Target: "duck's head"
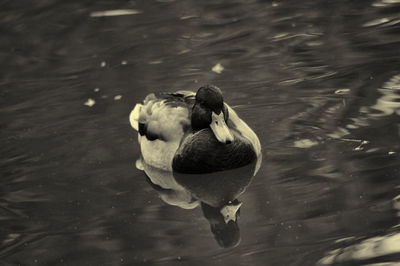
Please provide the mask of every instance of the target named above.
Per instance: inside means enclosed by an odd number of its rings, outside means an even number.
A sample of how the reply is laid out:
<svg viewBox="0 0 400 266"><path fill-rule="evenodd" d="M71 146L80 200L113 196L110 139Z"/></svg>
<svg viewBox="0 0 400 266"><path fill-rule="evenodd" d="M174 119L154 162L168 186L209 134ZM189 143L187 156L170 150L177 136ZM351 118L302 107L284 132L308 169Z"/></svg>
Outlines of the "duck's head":
<svg viewBox="0 0 400 266"><path fill-rule="evenodd" d="M234 202L230 202L221 208L222 207L213 207L205 203L201 203L202 210L204 215L207 219L209 221L211 230L215 238L220 246L226 248L233 247L237 246L240 242L240 230L238 224L237 219L239 215L241 203L237 200L232 201Z"/></svg>
<svg viewBox="0 0 400 266"><path fill-rule="evenodd" d="M209 127L213 132L217 140L222 143L231 143L234 139L234 138L228 127L226 123L229 117L228 109L226 107L223 100L222 94L219 88L215 86L211 85L207 85L199 88L196 94L195 103L192 110L191 122L193 130L199 130L204 129Z"/></svg>

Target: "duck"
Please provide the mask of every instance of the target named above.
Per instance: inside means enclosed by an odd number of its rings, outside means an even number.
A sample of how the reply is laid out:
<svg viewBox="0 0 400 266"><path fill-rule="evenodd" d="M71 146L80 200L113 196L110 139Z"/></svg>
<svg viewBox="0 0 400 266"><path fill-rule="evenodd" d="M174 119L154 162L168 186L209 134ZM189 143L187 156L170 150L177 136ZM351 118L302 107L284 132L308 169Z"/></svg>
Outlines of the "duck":
<svg viewBox="0 0 400 266"><path fill-rule="evenodd" d="M220 89L213 85L203 85L196 92L183 90L170 93L152 93L146 96L143 102L136 104L129 116L130 125L138 132L138 140L142 160L146 165L166 171L188 174L202 174L228 170L243 167L256 161L253 172L254 176L260 168L262 155L260 141L254 132L224 100Z"/></svg>
<svg viewBox="0 0 400 266"><path fill-rule="evenodd" d="M151 93L144 98L143 103L136 104L129 116L130 124L137 132L141 155L136 164L137 168L144 171L151 186L160 193L162 199L168 204L173 205L186 209L192 209L200 205L204 215L210 223L210 228L221 247L235 247L240 241L240 235L237 221L242 203L237 199L244 191L258 171L262 162L261 144L256 134L237 114L224 100L220 89L213 85L203 85L196 92L184 90L169 93Z"/></svg>

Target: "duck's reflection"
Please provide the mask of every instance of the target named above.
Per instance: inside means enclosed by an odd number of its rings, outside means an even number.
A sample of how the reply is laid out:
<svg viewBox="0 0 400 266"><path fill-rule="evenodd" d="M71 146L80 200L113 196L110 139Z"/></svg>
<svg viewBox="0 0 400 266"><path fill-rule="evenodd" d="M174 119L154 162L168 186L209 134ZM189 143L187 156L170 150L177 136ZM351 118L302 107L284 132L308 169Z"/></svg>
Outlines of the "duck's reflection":
<svg viewBox="0 0 400 266"><path fill-rule="evenodd" d="M146 178L148 182L159 194L161 199L166 203L170 205L177 206L184 209L191 209L195 208L199 205L199 201L194 198L189 191L176 182L172 172L156 168L144 163L142 159L138 159L136 162L136 167L141 170L146 174Z"/></svg>
<svg viewBox="0 0 400 266"><path fill-rule="evenodd" d="M238 245L241 239L238 219L242 203L237 199L245 190L252 180L257 161L246 166L235 169L204 174L185 174L157 169L148 165L140 159L135 163L138 169L143 170L150 185L159 193L160 197L165 203L185 209L193 209L200 206L204 216L210 224L210 228L216 240L221 247L233 247Z"/></svg>

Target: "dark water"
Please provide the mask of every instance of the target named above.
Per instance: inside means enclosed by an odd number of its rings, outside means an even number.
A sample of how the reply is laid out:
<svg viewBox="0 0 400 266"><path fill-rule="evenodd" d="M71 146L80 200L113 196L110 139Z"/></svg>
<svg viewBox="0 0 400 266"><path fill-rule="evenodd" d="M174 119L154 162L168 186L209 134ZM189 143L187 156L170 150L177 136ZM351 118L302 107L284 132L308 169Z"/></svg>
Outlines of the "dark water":
<svg viewBox="0 0 400 266"><path fill-rule="evenodd" d="M0 220L0 265L394 265L400 262L400 26L400 0L348 1L186 1L182 0L144 1L5 1L0 2L0 94L1 139ZM136 134L129 125L128 116L132 108L149 93L182 89L194 90L206 83L214 83L223 90L225 99L256 132L263 148L263 161L260 171L240 199L243 203L239 221L242 241L238 247L223 249L217 244L200 209L187 210L164 203L135 165L139 152ZM118 9L134 10L133 14L104 17L108 13L91 13ZM224 68L220 74L211 70L219 63Z"/></svg>

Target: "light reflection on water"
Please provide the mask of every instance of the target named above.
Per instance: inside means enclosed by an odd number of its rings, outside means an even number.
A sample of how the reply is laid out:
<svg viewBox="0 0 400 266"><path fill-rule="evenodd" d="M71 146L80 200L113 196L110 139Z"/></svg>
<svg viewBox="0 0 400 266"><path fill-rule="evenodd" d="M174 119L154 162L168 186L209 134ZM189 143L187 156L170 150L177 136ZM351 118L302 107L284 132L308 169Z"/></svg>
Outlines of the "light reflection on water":
<svg viewBox="0 0 400 266"><path fill-rule="evenodd" d="M392 77L389 81L384 84L383 88L377 90L383 95L377 99L377 103L373 106L371 108L376 110L381 111L381 114L375 114L375 116L379 116L396 114L400 116L400 75Z"/></svg>
<svg viewBox="0 0 400 266"><path fill-rule="evenodd" d="M334 250L327 254L327 256L320 260L319 263L321 265L329 265L337 263L357 261L365 261L369 259L373 259L377 257L381 257L399 253L400 251L400 234L396 233L393 233L383 236L369 238L348 247ZM397 261L390 261L390 258L386 265L395 265Z"/></svg>
<svg viewBox="0 0 400 266"><path fill-rule="evenodd" d="M399 106L400 44L398 1L378 0L363 2L346 1L324 2L219 1L207 3L191 1L131 1L122 3L83 1L79 2L39 1L32 3L5 1L0 11L2 26L0 89L1 140L0 221L0 262L5 265L140 265L145 264L240 265L357 265L399 262L398 217L400 131ZM133 106L151 92L196 88L205 83L214 83L222 89L226 100L254 130L262 142L263 162L258 174L238 199L243 202L239 219L241 242L236 248L221 249L213 238L209 222L188 193L180 188L178 193L164 194L150 185L141 171L135 169L135 159L139 157L136 136L132 134L127 117ZM138 10L122 16L116 16L115 10ZM185 209L174 206L184 203Z"/></svg>
<svg viewBox="0 0 400 266"><path fill-rule="evenodd" d="M385 235L372 237L360 240L357 240L355 244L351 244L343 248L338 248L327 253L318 263L318 265L328 265L346 263L357 263L357 261L370 265L378 265L369 263L373 262L378 257L383 257L384 265L394 265L398 264L398 255L400 252L400 233L395 231L400 225L400 223L392 228L393 231ZM393 207L396 211L400 209L399 201L400 199L400 195L393 198ZM352 237L344 239L343 242L353 241ZM397 213L398 217L400 213Z"/></svg>

